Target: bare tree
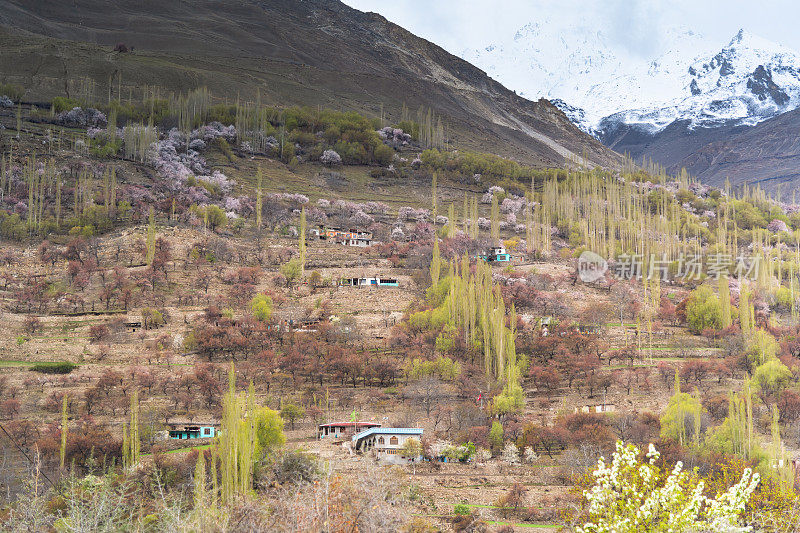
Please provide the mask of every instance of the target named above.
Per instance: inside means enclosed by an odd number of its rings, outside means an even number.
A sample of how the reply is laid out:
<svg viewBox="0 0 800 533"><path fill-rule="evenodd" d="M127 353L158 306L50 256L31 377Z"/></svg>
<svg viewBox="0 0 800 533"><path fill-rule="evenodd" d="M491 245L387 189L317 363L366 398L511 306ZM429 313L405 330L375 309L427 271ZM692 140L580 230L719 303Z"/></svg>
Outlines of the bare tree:
<svg viewBox="0 0 800 533"><path fill-rule="evenodd" d="M404 389L404 396L425 411L427 417L430 417L431 413L447 396L444 391L445 383L434 377L427 376L413 382Z"/></svg>

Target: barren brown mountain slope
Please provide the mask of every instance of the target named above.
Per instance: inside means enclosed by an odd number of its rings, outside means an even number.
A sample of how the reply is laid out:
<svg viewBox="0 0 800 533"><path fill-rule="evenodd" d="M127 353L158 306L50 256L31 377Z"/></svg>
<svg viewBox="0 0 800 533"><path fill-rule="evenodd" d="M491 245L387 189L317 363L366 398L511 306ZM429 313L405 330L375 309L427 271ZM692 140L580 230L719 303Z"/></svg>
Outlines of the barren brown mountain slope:
<svg viewBox="0 0 800 533"><path fill-rule="evenodd" d="M70 89L70 80L90 78L97 83L97 98L113 98L146 85L157 85L169 91L181 92L207 85L215 95L253 99L257 92L269 103L314 105L357 110L377 116L382 113L398 121L404 103L413 114L422 106L441 117L450 146L497 153L540 166L557 166L586 157L591 164L615 168L622 158L577 128L547 100L532 102L516 95L470 64L373 13L362 13L334 0L213 2L205 0L179 2L174 0L134 2L86 0L73 2L45 1L40 2L8 1L0 14L0 78L26 86L29 101L66 94ZM134 50L128 54L110 51L119 42Z"/></svg>

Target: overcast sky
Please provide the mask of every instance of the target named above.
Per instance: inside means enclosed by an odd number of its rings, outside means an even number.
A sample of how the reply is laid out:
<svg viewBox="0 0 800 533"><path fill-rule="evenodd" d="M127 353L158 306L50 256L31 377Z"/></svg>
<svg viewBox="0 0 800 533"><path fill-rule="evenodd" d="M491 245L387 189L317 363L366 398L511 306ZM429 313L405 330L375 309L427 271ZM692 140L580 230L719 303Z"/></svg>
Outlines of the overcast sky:
<svg viewBox="0 0 800 533"><path fill-rule="evenodd" d="M363 11L373 11L456 54L467 48L475 48L493 42L500 36L506 37L528 22L548 19L569 28L571 20L589 20L605 33L616 44L630 53L651 56L659 51L659 37L661 28L682 26L700 33L724 47L741 27L757 35L800 51L800 33L797 29L800 18L800 2L784 0L673 0L667 1L623 0L350 0L343 0L346 4Z"/></svg>

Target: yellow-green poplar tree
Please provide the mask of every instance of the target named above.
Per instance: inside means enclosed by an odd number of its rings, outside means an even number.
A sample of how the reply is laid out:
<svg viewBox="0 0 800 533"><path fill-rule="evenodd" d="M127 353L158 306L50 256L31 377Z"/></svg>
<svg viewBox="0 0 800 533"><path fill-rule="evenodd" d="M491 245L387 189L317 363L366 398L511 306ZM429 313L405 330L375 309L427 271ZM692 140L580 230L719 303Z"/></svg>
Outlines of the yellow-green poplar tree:
<svg viewBox="0 0 800 533"><path fill-rule="evenodd" d="M66 451L68 427L68 395L65 393L62 400L61 434L60 453L60 468L63 469L65 465Z"/></svg>
<svg viewBox="0 0 800 533"><path fill-rule="evenodd" d="M301 267L301 271L300 278L304 277L305 266L306 262L306 243L307 223L305 206L303 206L301 210L300 217L299 245L299 252Z"/></svg>

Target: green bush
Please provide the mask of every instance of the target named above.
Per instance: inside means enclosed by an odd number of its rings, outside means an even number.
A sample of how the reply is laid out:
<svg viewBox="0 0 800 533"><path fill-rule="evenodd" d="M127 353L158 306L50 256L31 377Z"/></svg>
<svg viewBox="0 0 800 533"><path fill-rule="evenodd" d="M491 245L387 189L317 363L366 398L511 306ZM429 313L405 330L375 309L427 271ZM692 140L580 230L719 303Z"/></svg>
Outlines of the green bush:
<svg viewBox="0 0 800 533"><path fill-rule="evenodd" d="M26 222L22 220L20 216L16 213L11 214L5 211L0 211L0 236L14 240L21 240L25 238L27 234L27 226Z"/></svg>
<svg viewBox="0 0 800 533"><path fill-rule="evenodd" d="M716 330L722 328L722 307L719 300L710 287L706 286L702 286L692 291L687 304L686 311L687 320L690 330L695 333L699 333L706 329L711 329Z"/></svg>
<svg viewBox="0 0 800 533"><path fill-rule="evenodd" d="M72 98L62 97L55 97L52 102L52 107L55 113L59 113L70 110L76 107L81 107L81 102L76 99Z"/></svg>
<svg viewBox="0 0 800 533"><path fill-rule="evenodd" d="M105 158L109 158L114 156L118 153L122 146L122 140L120 139L107 140L97 139L92 139L90 142L90 153L96 157Z"/></svg>
<svg viewBox="0 0 800 533"><path fill-rule="evenodd" d="M392 148L384 144L379 144L381 145L376 146L374 152L374 158L377 163L383 166L388 165L393 160L395 152Z"/></svg>
<svg viewBox="0 0 800 533"><path fill-rule="evenodd" d="M302 272L302 264L298 258L293 258L286 263L280 266L280 273L285 277L287 281L291 282L297 279L301 276Z"/></svg>
<svg viewBox="0 0 800 533"><path fill-rule="evenodd" d="M460 516L465 516L469 515L471 511L470 510L469 506L467 504L459 503L454 506L454 514Z"/></svg>
<svg viewBox="0 0 800 533"><path fill-rule="evenodd" d="M226 125L233 125L236 121L236 115L237 109L236 105L217 104L209 108L208 114L206 122L211 122L216 121Z"/></svg>
<svg viewBox="0 0 800 533"><path fill-rule="evenodd" d="M70 362L44 362L35 364L31 367L31 371L33 371L48 374L67 374L73 371L78 366Z"/></svg>
<svg viewBox="0 0 800 533"><path fill-rule="evenodd" d="M20 87L20 86L8 83L3 83L5 84L0 84L0 95L4 95L8 97L12 100L17 102L21 100L24 94L24 88Z"/></svg>
<svg viewBox="0 0 800 533"><path fill-rule="evenodd" d="M266 321L271 318L273 310L273 301L268 295L262 294L257 294L250 302L250 308L255 318L259 321Z"/></svg>
<svg viewBox="0 0 800 533"><path fill-rule="evenodd" d="M209 228L213 230L219 227L224 227L227 223L227 216L221 208L215 205L209 205L205 210L204 217L208 224Z"/></svg>
<svg viewBox="0 0 800 533"><path fill-rule="evenodd" d="M767 397L776 397L785 388L790 384L792 377L792 372L786 365L775 357L756 368L752 379L754 387Z"/></svg>

